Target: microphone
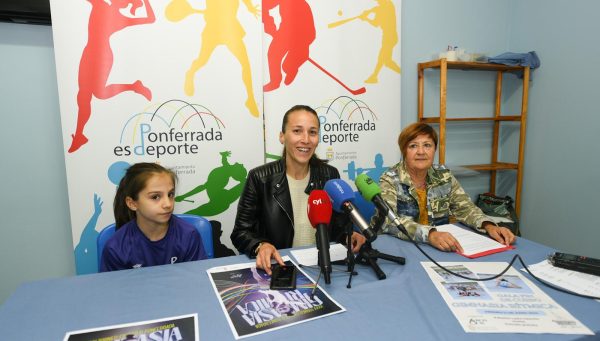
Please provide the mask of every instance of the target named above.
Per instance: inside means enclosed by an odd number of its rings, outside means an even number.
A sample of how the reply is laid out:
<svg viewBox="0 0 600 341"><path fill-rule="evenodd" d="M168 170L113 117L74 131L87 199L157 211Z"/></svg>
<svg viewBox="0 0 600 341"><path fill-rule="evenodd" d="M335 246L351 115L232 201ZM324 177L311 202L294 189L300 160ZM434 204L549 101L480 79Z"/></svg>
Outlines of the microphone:
<svg viewBox="0 0 600 341"><path fill-rule="evenodd" d="M376 239L376 234L369 226L369 225L361 215L358 209L354 206L352 202L355 196L354 192L350 186L344 181L340 179L331 179L326 182L324 188L332 201L333 209L337 212L343 212L349 215L353 223L359 228L366 239L370 242Z"/></svg>
<svg viewBox="0 0 600 341"><path fill-rule="evenodd" d="M329 241L327 229L331 219L332 211L332 205L327 193L323 190L313 190L310 194L308 200L307 210L309 222L316 230L316 243L318 251L318 262L321 268L326 284L330 284L331 280L330 276L331 272L331 265L329 247Z"/></svg>
<svg viewBox="0 0 600 341"><path fill-rule="evenodd" d="M370 177L363 173L357 176L355 180L355 184L358 190L361 194L365 200L369 201L374 203L378 209L386 215L388 219L394 223L400 230L408 236L408 234L403 226L400 221L399 217L395 214L393 210L384 199L380 195L381 191L380 187Z"/></svg>

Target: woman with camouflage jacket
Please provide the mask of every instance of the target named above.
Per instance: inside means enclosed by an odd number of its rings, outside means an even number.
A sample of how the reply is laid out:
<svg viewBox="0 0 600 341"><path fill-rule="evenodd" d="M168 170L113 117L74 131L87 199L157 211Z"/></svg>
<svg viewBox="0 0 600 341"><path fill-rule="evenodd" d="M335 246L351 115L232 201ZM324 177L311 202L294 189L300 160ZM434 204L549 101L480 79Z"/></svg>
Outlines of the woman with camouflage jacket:
<svg viewBox="0 0 600 341"><path fill-rule="evenodd" d="M395 211L412 239L418 242L426 242L443 251L463 251L458 241L449 233L435 230L435 226L449 223L450 214L460 222L482 233L486 233L492 238L505 245L511 245L515 240L515 236L509 229L495 224L475 205L449 170L440 165L433 165L434 157L438 141L437 132L430 126L423 123L414 123L405 128L397 140L402 154L403 160L390 168L380 177L380 184L383 198ZM383 226L383 231L401 238L406 238L397 227L388 222Z"/></svg>

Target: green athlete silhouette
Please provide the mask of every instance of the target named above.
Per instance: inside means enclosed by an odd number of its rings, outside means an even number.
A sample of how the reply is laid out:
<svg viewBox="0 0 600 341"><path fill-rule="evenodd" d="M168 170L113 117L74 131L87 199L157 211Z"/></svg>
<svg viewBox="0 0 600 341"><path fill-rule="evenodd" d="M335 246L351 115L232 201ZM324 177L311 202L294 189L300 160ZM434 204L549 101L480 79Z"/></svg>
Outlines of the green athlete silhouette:
<svg viewBox="0 0 600 341"><path fill-rule="evenodd" d="M190 191L175 198L177 202L185 201L194 202L193 200L187 200L187 198L201 192L206 190L209 201L185 213L206 217L217 215L227 210L232 203L239 198L245 184L247 173L246 168L241 163L230 164L228 158L232 153L229 151L220 152L222 166L213 169L208 175L206 182L196 187ZM230 178L235 180L239 183L230 189L225 188L229 182Z"/></svg>

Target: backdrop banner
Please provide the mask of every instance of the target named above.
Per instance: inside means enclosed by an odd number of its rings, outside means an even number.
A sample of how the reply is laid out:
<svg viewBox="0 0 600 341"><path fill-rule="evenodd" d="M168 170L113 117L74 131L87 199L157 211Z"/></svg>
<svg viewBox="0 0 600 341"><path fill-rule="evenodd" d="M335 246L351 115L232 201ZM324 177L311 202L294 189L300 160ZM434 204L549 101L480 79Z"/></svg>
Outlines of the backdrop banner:
<svg viewBox="0 0 600 341"><path fill-rule="evenodd" d="M323 1L282 1L263 1L263 67L267 161L279 158L282 152L282 146L279 140L283 115L293 104L308 104L317 111L321 122L320 140L317 155L339 169L343 179L353 183L358 174L366 173L377 181L384 170L398 161L400 154L395 142L400 130L400 17L401 4L399 0Z"/></svg>
<svg viewBox="0 0 600 341"><path fill-rule="evenodd" d="M234 254L230 238L239 197L250 169L280 157L282 149L278 139L283 113L295 104L308 104L317 110L321 124L321 140L317 153L339 169L343 179L353 181L358 174L366 173L375 179L400 157L395 142L400 129L400 0L362 0L353 2L338 0L101 0L77 1L51 0L54 42L73 241L77 274L97 272L96 239L99 231L114 221L112 209L116 187L128 166L138 162L157 162L176 171L178 178L175 212L201 215L212 221L216 257Z"/></svg>
<svg viewBox="0 0 600 341"><path fill-rule="evenodd" d="M79 1L51 0L53 31L72 228L77 274L97 272L96 236L101 229L114 222L112 209L115 189L128 166L138 162L157 162L176 171L179 176L175 212L197 214L216 221L214 228L223 227L221 242L226 246L214 249L232 255L229 236L235 216L237 201L243 188L248 170L264 162L264 153L261 86L262 24L260 20L260 0L211 1L99 0ZM222 234L217 230L213 234L217 240Z"/></svg>

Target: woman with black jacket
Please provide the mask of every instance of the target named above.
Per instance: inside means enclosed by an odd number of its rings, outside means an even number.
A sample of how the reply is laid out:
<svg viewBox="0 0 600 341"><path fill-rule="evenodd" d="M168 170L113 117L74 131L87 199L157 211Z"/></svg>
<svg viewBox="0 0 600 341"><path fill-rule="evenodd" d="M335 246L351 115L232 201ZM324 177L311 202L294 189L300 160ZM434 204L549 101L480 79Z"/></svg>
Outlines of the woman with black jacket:
<svg viewBox="0 0 600 341"><path fill-rule="evenodd" d="M258 167L250 171L242 194L239 200L235 224L231 237L233 243L240 253L244 253L251 257L256 257L256 266L271 274L271 258L283 265L278 249L315 244L315 230L311 227L307 214L307 198L313 189L322 189L328 180L340 178L337 168L328 165L316 157L315 151L318 144L320 123L316 112L308 106L296 105L285 113L279 138L284 147L282 159ZM351 223L347 216L334 212L331 220L330 241L341 241L346 228ZM352 236L353 251L357 252L366 240L361 234L354 232Z"/></svg>

